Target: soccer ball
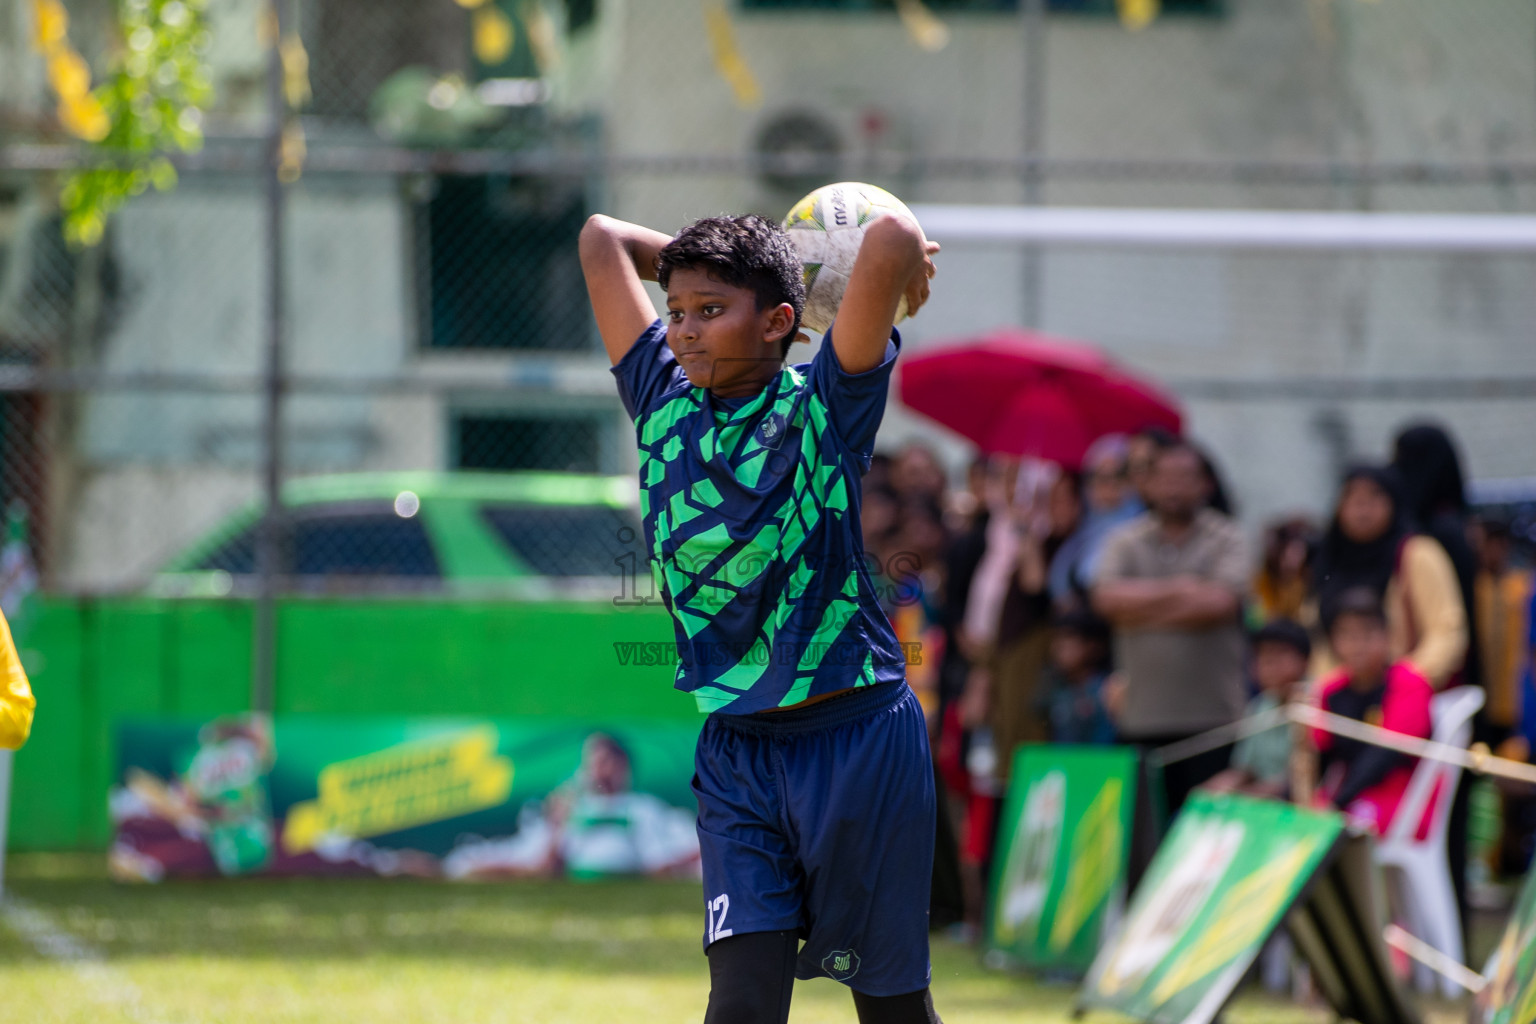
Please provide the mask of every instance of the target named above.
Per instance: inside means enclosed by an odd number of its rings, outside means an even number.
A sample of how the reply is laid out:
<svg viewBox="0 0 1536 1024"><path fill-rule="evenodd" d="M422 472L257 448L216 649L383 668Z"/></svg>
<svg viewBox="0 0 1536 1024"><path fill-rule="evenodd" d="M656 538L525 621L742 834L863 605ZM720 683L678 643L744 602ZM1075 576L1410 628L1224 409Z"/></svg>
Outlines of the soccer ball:
<svg viewBox="0 0 1536 1024"><path fill-rule="evenodd" d="M824 186L813 191L794 205L786 217L783 225L801 256L807 296L801 322L807 329L824 334L836 315L868 225L886 213L898 211L912 217L911 211L894 195L876 186L858 182L844 182ZM895 318L898 323L907 316L907 302L903 295Z"/></svg>

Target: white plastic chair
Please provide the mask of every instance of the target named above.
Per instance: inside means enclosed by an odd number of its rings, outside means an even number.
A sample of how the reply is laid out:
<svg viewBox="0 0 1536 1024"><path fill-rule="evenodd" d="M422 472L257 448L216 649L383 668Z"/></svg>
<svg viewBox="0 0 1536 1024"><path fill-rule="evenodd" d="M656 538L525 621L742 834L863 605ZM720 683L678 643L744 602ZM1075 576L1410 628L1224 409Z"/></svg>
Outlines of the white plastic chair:
<svg viewBox="0 0 1536 1024"><path fill-rule="evenodd" d="M1463 934L1446 852L1447 825L1462 767L1428 758L1420 758L1391 824L1375 847L1375 859L1388 877L1405 929L1461 964L1464 960ZM1485 695L1481 687L1461 686L1431 698L1432 740L1462 749L1468 747L1472 732L1472 716L1484 705ZM1414 962L1414 985L1422 992L1432 992L1437 975L1426 966ZM1438 786L1440 796L1434 806L1424 840L1416 839L1428 803ZM1442 993L1452 999L1462 994L1451 978L1439 977Z"/></svg>

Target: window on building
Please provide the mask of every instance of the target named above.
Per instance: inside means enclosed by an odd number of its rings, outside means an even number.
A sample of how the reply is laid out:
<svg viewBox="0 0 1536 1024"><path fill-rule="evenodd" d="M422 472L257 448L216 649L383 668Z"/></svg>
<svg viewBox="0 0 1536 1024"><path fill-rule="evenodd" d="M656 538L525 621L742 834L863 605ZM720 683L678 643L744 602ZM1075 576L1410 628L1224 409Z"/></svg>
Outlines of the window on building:
<svg viewBox="0 0 1536 1024"><path fill-rule="evenodd" d="M603 472L603 437L607 424L603 418L595 416L538 416L491 414L464 414L456 418L453 430L454 449L453 461L456 468L474 470L530 470L588 472Z"/></svg>
<svg viewBox="0 0 1536 1024"><path fill-rule="evenodd" d="M469 12L459 4L447 2L382 3L377 0L324 0L303 6L302 31L311 62L309 67L312 96L305 113L333 119L366 120L371 102L380 85L403 68L418 66L440 73L467 71L470 54Z"/></svg>
<svg viewBox="0 0 1536 1024"><path fill-rule="evenodd" d="M597 15L597 0L565 0L566 20L568 32L575 33L581 31L594 22Z"/></svg>
<svg viewBox="0 0 1536 1024"><path fill-rule="evenodd" d="M370 107L381 86L404 69L421 68L434 77L455 73L474 84L486 78L542 75L532 42L534 35L525 16L531 8L524 0L488 0L502 15L509 30L501 54L488 57L474 45L473 10L487 5L480 2L441 0L307 0L302 6L301 31L310 59L309 71L312 97L304 112L328 119L363 120L370 117ZM564 22L567 33L574 36L588 28L599 16L598 0L564 0Z"/></svg>
<svg viewBox="0 0 1536 1024"><path fill-rule="evenodd" d="M568 179L446 176L436 179L431 195L417 210L418 281L423 335L427 347L451 349L526 349L565 352L593 347L594 334L576 242L588 213L582 184Z"/></svg>

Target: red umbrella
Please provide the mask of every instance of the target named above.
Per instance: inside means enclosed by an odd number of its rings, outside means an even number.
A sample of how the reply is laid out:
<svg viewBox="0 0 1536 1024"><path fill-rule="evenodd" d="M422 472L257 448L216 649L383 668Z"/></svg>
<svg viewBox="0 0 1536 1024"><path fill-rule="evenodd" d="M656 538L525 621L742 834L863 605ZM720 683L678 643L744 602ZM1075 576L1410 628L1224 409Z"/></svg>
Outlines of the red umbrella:
<svg viewBox="0 0 1536 1024"><path fill-rule="evenodd" d="M1110 433L1132 433L1154 425L1179 434L1181 417L1176 400L1149 382L1137 378L1090 345L1017 329L1004 329L972 342L943 347L906 358L900 365L899 394L903 403L977 443L984 452L1034 456L1076 468L1093 440Z"/></svg>

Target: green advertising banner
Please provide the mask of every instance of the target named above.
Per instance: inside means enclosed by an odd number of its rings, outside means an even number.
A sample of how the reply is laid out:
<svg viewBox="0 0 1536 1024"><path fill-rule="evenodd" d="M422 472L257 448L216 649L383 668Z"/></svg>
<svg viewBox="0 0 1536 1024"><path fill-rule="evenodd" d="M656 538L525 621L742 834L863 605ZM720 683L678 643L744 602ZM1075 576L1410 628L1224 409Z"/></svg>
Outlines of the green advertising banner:
<svg viewBox="0 0 1536 1024"><path fill-rule="evenodd" d="M1156 1024L1206 1024L1219 1012L1266 940L1333 851L1342 834L1343 818L1336 813L1311 811L1283 803L1232 795L1216 796L1198 792L1188 800L1154 858L1117 933L1095 959L1079 1001L1082 1007L1111 1009Z"/></svg>
<svg viewBox="0 0 1536 1024"><path fill-rule="evenodd" d="M115 832L109 860L114 878L154 882L168 877L319 874L410 875L456 879L529 876L677 875L698 873L696 806L691 790L696 723L630 720L373 718L247 715L205 722L151 721L121 723L116 732L118 767L109 803Z"/></svg>
<svg viewBox="0 0 1536 1024"><path fill-rule="evenodd" d="M1110 913L1123 899L1126 858L1135 798L1136 756L1129 748L1026 745L1018 748L1000 824L986 931L987 948L1010 962L1031 968L1086 972L1096 954Z"/></svg>
<svg viewBox="0 0 1536 1024"><path fill-rule="evenodd" d="M1528 874L1500 941L1484 972L1488 983L1477 998L1481 1020L1486 1024L1533 1024L1536 1020L1536 869Z"/></svg>

